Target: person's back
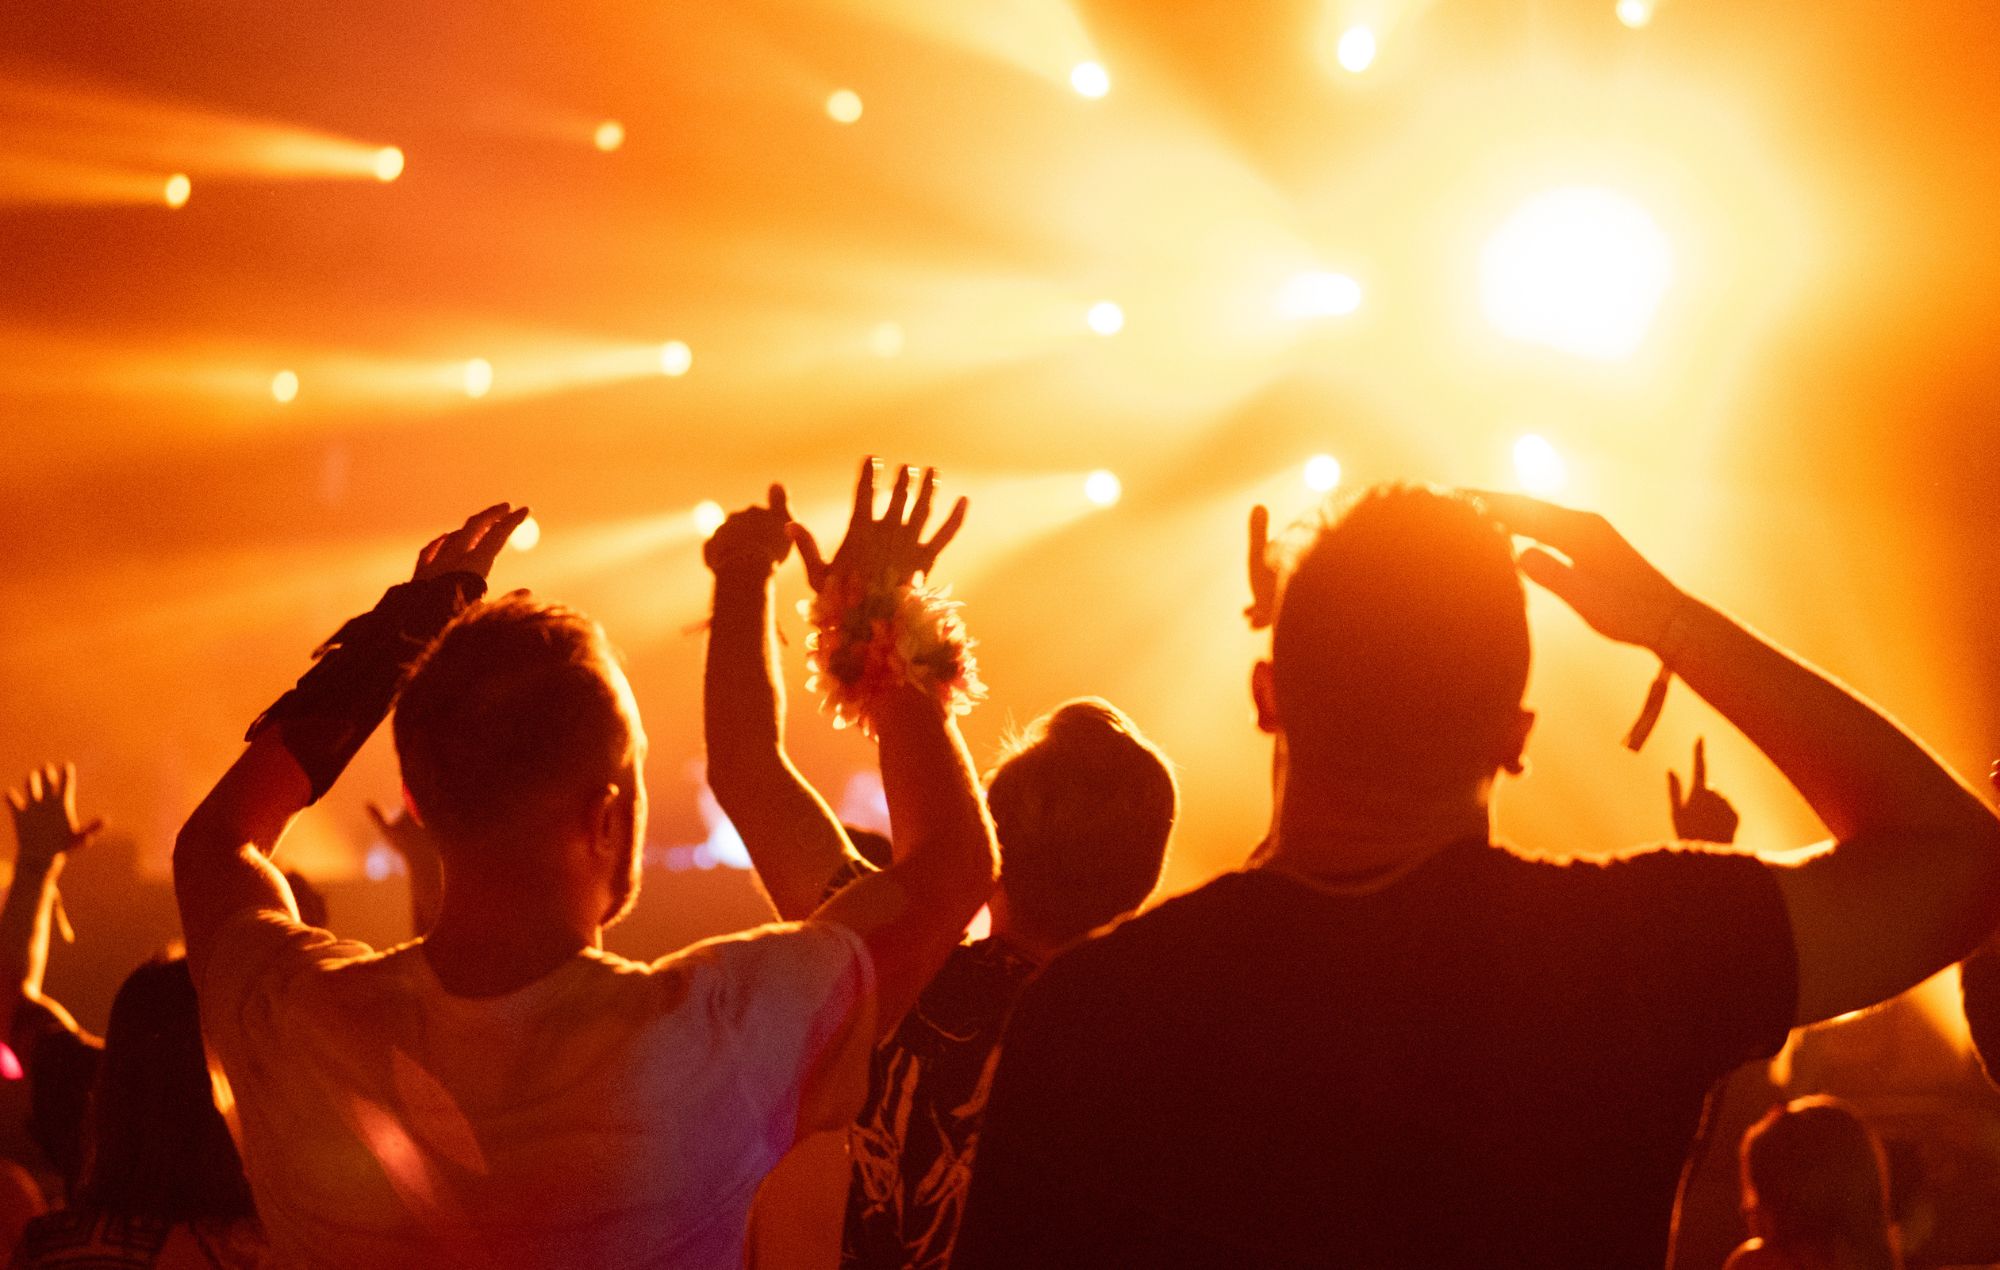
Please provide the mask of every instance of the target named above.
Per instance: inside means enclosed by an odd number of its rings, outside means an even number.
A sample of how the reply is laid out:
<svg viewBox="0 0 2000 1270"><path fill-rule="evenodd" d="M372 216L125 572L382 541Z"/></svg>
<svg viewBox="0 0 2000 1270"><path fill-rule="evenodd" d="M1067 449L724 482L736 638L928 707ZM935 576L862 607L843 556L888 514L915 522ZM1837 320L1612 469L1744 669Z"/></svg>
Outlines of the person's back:
<svg viewBox="0 0 2000 1270"><path fill-rule="evenodd" d="M1879 1139L1847 1104L1832 1097L1816 1096L1797 1099L1771 1110L1745 1133L1740 1149L1742 1208L1754 1236L1731 1256L1726 1270L1902 1270L1902 1260L1890 1212L1887 1168Z"/></svg>

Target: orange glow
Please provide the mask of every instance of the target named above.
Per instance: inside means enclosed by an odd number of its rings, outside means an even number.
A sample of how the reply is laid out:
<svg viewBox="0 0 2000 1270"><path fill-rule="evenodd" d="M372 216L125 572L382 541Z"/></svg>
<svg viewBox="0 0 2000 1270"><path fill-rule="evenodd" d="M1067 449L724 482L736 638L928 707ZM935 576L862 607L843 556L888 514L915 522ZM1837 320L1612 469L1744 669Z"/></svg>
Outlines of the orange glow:
<svg viewBox="0 0 2000 1270"><path fill-rule="evenodd" d="M1339 485L1342 475L1342 469L1338 460L1330 454L1319 454L1311 457L1304 466L1303 479L1307 488L1318 493L1330 492Z"/></svg>
<svg viewBox="0 0 2000 1270"><path fill-rule="evenodd" d="M1108 71L1099 62L1085 61L1077 64L1072 68L1069 78L1070 85L1077 94L1090 99L1101 99L1109 93L1112 85Z"/></svg>
<svg viewBox="0 0 2000 1270"><path fill-rule="evenodd" d="M598 124L593 134L593 143L598 150L605 153L615 152L622 147L626 139L626 132L622 123L616 120L606 120Z"/></svg>
<svg viewBox="0 0 2000 1270"><path fill-rule="evenodd" d="M297 397L300 387L300 380L296 372L288 369L277 372L272 378L270 390L272 398L280 404L290 403Z"/></svg>
<svg viewBox="0 0 2000 1270"><path fill-rule="evenodd" d="M1119 502L1122 496L1122 482L1116 474L1108 470L1099 469L1089 473L1084 481L1083 492L1090 503L1100 507L1110 507Z"/></svg>
<svg viewBox="0 0 2000 1270"><path fill-rule="evenodd" d="M529 515L514 531L510 536L507 543L508 548L523 552L530 551L539 545L542 537L541 525L535 516Z"/></svg>
<svg viewBox="0 0 2000 1270"><path fill-rule="evenodd" d="M1629 357L1644 338L1672 279L1672 251L1653 217L1629 199L1605 188L1562 188L1535 197L1519 207L1485 244L1480 263L1480 294L1487 317L1510 337L1590 358L1613 360Z"/></svg>
<svg viewBox="0 0 2000 1270"><path fill-rule="evenodd" d="M167 178L163 188L163 199L168 208L177 210L185 205L191 196L191 181L186 175L177 173Z"/></svg>
<svg viewBox="0 0 2000 1270"><path fill-rule="evenodd" d="M476 399L484 397L491 391L494 381L494 368L490 362L482 358L474 358L464 364L462 374L463 391L467 397Z"/></svg>
<svg viewBox="0 0 2000 1270"><path fill-rule="evenodd" d="M1112 301L1101 301L1091 306L1086 315L1086 323L1092 331L1101 336L1111 336L1119 333L1125 326L1125 315L1121 306Z"/></svg>
<svg viewBox="0 0 2000 1270"><path fill-rule="evenodd" d="M858 94L849 89L838 89L828 97L825 107L827 115L835 122L844 125L856 123L863 115L863 103Z"/></svg>
<svg viewBox="0 0 2000 1270"><path fill-rule="evenodd" d="M713 535L721 526L727 518L727 514L720 504L712 500L704 500L694 507L691 514L694 525L703 539Z"/></svg>
<svg viewBox="0 0 2000 1270"><path fill-rule="evenodd" d="M372 171L376 179L384 183L392 182L402 175L405 167L405 157L400 147L388 146L378 150L373 158Z"/></svg>
<svg viewBox="0 0 2000 1270"><path fill-rule="evenodd" d="M659 354L659 368L661 373L669 377L682 377L692 368L693 354L689 345L679 340L672 340L661 346Z"/></svg>
<svg viewBox="0 0 2000 1270"><path fill-rule="evenodd" d="M1354 74L1363 73L1372 66L1377 55L1377 40L1374 31L1365 26L1355 26L1342 33L1336 45L1336 57L1342 69Z"/></svg>

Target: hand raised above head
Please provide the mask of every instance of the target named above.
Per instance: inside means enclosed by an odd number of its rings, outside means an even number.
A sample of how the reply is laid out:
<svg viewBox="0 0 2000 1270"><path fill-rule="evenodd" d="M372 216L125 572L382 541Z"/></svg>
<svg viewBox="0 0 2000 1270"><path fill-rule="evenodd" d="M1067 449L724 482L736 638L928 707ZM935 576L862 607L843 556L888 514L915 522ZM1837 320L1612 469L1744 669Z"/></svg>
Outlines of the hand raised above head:
<svg viewBox="0 0 2000 1270"><path fill-rule="evenodd" d="M844 539L831 561L823 560L817 542L805 526L793 522L789 531L800 552L810 585L819 592L829 576L844 572L866 577L886 575L897 585L928 573L939 554L962 527L968 504L964 496L958 499L946 519L927 542L921 536L931 513L936 483L936 469L924 468L914 503L909 502L911 467L900 468L884 515L878 519L873 515L875 458L864 460L857 483L853 510Z"/></svg>
<svg viewBox="0 0 2000 1270"><path fill-rule="evenodd" d="M1275 619L1278 573L1272 557L1273 545L1269 536L1269 510L1263 504L1252 506L1249 517L1248 576L1252 602L1245 608L1245 617L1253 631L1269 628Z"/></svg>
<svg viewBox="0 0 2000 1270"><path fill-rule="evenodd" d="M1568 508L1522 495L1474 490L1469 491L1508 532L1535 540L1538 545L1520 554L1519 566L1523 574L1567 602L1593 629L1611 639L1658 651L1686 597L1633 547L1600 515Z"/></svg>
<svg viewBox="0 0 2000 1270"><path fill-rule="evenodd" d="M76 809L76 778L74 764L50 764L30 773L20 787L8 790L7 801L12 815L20 861L49 861L85 846L101 831L104 823L101 817L80 825Z"/></svg>
<svg viewBox="0 0 2000 1270"><path fill-rule="evenodd" d="M456 572L470 573L484 579L509 537L529 516L529 508L515 508L503 502L473 514L461 527L433 539L421 552L412 574L412 581L422 581Z"/></svg>
<svg viewBox="0 0 2000 1270"><path fill-rule="evenodd" d="M1678 773L1670 769L1667 775L1672 821L1676 837L1683 840L1728 844L1734 841L1740 818L1732 804L1720 792L1707 785L1704 742L1698 738L1694 744L1692 778L1684 789Z"/></svg>
<svg viewBox="0 0 2000 1270"><path fill-rule="evenodd" d="M780 483L769 486L767 506L752 505L730 514L704 544L703 559L708 568L718 575L733 571L754 571L766 576L787 558L793 545L789 531L792 525L786 491Z"/></svg>

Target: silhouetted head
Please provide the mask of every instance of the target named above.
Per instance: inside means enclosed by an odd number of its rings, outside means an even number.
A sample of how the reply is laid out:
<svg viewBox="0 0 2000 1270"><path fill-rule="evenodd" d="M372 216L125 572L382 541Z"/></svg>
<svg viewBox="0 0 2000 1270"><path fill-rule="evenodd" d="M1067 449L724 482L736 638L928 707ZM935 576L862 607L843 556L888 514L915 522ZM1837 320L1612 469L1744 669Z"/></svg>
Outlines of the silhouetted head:
<svg viewBox="0 0 2000 1270"><path fill-rule="evenodd" d="M636 896L647 806L642 774L645 740L629 685L600 626L580 613L518 592L473 606L447 627L414 672L398 702L393 731L412 811L437 840L448 880L477 873L490 883L536 888L559 886L580 898L601 891L605 926L623 916Z"/></svg>
<svg viewBox="0 0 2000 1270"><path fill-rule="evenodd" d="M1508 536L1467 497L1426 486L1398 485L1369 488L1320 528L1285 578L1275 619L1271 661L1259 666L1255 687L1262 726L1283 734L1293 772L1419 795L1489 778L1499 769L1517 770L1532 716L1521 707L1531 657L1523 593Z"/></svg>
<svg viewBox="0 0 2000 1270"><path fill-rule="evenodd" d="M230 1220L255 1215L249 1188L228 1129L214 1102L214 1088L200 1032L196 996L185 958L148 961L129 976L114 999L86 1126L85 1159L76 1199L80 1207L165 1221Z"/></svg>
<svg viewBox="0 0 2000 1270"><path fill-rule="evenodd" d="M1770 1111L1744 1134L1741 1149L1743 1204L1751 1229L1776 1250L1823 1254L1840 1250L1860 1265L1893 1264L1886 1169L1880 1145L1874 1134L1845 1103L1830 1097L1801 1098Z"/></svg>
<svg viewBox="0 0 2000 1270"><path fill-rule="evenodd" d="M1167 760L1117 707L1095 697L1070 701L1033 722L988 777L987 801L995 823L1001 856L1000 884L1011 921L1052 942L1067 942L1136 909L1158 882L1177 809L1177 787Z"/></svg>

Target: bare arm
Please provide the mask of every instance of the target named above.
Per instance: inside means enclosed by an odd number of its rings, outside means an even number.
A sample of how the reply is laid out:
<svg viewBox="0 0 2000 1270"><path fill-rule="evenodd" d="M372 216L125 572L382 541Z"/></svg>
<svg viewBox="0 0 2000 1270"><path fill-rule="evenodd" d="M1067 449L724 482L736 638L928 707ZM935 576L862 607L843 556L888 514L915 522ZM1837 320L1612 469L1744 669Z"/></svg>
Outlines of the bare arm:
<svg viewBox="0 0 2000 1270"><path fill-rule="evenodd" d="M1717 611L1680 593L1600 517L1509 495L1483 495L1503 524L1564 554L1531 549L1521 558L1524 573L1562 598L1605 636L1651 649L1765 754L1793 784L1833 835L1832 847L1795 866L1770 865L1790 917L1799 970L1798 1024L1806 1024L1877 1003L1939 971L1968 953L2000 921L2000 822L1968 788L1922 745L1861 697Z"/></svg>
<svg viewBox="0 0 2000 1270"><path fill-rule="evenodd" d="M858 858L834 813L791 763L783 744L784 694L773 667L772 574L791 550L788 510L783 486L771 486L769 507L749 507L731 516L708 541L703 557L714 574L715 586L706 657L703 701L708 783L719 804L741 837L772 906L783 920L802 920L815 912L829 880L847 860Z"/></svg>
<svg viewBox="0 0 2000 1270"><path fill-rule="evenodd" d="M86 845L103 828L101 819L79 825L75 805L75 773L73 765L49 764L7 794L17 846L13 879L0 913L0 987L0 1034L13 1043L20 1006L31 1002L43 1006L65 1029L77 1031L76 1022L60 1004L42 996L57 883L68 853Z"/></svg>

